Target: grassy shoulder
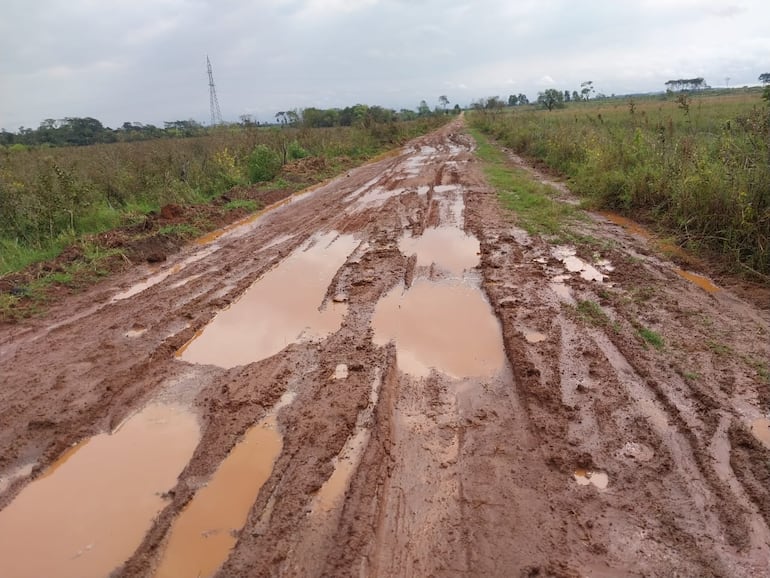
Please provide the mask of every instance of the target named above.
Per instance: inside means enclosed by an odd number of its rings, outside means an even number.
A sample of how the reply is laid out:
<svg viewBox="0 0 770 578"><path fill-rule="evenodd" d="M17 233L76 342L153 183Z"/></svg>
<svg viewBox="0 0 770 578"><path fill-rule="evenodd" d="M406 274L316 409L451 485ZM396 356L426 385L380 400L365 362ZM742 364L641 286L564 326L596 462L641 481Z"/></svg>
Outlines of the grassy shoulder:
<svg viewBox="0 0 770 578"><path fill-rule="evenodd" d="M577 210L572 206L554 199L554 190L547 185L534 181L526 171L512 166L503 153L489 138L478 129L469 129L477 144L476 154L483 163L483 170L490 184L496 189L501 205L515 214L518 224L530 234L545 235L556 237L564 237L567 233L568 221L576 217Z"/></svg>
<svg viewBox="0 0 770 578"><path fill-rule="evenodd" d="M569 179L571 189L594 208L615 211L651 225L693 253L719 257L726 268L748 272L767 281L770 269L770 110L757 90L724 95L681 95L677 98L616 99L606 102L574 103L562 110L547 111L528 108L500 111L477 111L467 116L471 125L522 155L540 161Z"/></svg>

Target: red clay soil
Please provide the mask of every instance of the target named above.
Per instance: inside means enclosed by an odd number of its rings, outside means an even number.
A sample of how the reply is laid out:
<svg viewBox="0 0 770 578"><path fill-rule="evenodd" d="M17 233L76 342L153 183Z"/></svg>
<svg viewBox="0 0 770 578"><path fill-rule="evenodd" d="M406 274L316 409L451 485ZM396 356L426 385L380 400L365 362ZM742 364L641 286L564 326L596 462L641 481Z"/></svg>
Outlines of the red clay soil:
<svg viewBox="0 0 770 578"><path fill-rule="evenodd" d="M136 265L78 295L65 296L46 316L0 327L0 478L0 515L73 444L116 427L148 403L175 402L195 413L201 428L200 442L131 557L116 561L115 576L148 576L159 566L175 520L249 428L260 421L288 390L295 397L277 413L283 446L217 576L661 576L761 576L770 568L770 489L767 476L770 451L750 433L751 425L769 411L767 365L770 356L770 313L738 297L728 287L711 294L686 279L644 239L597 215L571 225L587 241L575 248L575 256L604 274L603 282L587 280L547 241L523 233L486 183L461 119L406 146L399 154L362 167L173 256L157 268ZM272 356L232 368L191 363L174 354L260 278L328 232L354 236L357 248L343 261L317 305L325 310L338 300L348 307L339 328L317 339L297 339ZM422 283L442 287L458 283L485 302L501 347L500 363L482 374L455 375L438 367L421 373L409 370L403 342L382 340L372 322L389 293L405 298ZM478 263L458 275L402 252L400 241L438 227L461 228L478 246ZM330 508L318 508L318 492L346 459L350 470ZM457 309L434 319L438 328L463 312ZM331 379L340 363L348 366L347 377Z"/></svg>

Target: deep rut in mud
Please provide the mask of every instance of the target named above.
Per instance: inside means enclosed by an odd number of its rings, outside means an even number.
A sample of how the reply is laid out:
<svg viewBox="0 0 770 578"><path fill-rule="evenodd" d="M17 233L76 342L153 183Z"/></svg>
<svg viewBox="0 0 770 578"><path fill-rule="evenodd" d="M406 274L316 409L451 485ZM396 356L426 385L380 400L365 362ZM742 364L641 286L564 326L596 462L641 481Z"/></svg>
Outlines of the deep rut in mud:
<svg viewBox="0 0 770 578"><path fill-rule="evenodd" d="M598 215L572 225L587 242L578 246L551 245L518 229L486 183L461 119L391 155L202 240L159 269L127 273L63 303L44 318L0 329L0 578L33 576L313 576L758 576L770 566L769 388L762 381L770 351L768 313L656 256L645 233Z"/></svg>

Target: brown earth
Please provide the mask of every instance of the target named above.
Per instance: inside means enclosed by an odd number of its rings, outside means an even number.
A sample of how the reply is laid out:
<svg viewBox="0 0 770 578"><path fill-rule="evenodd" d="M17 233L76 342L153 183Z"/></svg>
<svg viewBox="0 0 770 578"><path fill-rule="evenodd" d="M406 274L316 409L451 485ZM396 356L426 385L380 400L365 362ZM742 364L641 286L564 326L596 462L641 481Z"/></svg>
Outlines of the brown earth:
<svg viewBox="0 0 770 578"><path fill-rule="evenodd" d="M176 403L196 413L201 439L132 556L115 561L115 576L151 576L159 566L175 520L249 428L264 419L287 391L294 394L276 415L283 446L242 527L233 529L236 544L217 576L760 576L770 567L770 452L749 431L769 410L770 311L724 287L712 293L682 277L647 239L596 215L571 226L585 241L575 248L577 256L607 275L603 282L586 280L543 239L528 236L499 205L472 153L473 143L460 120L409 144L401 153L360 168L181 251L158 268L133 267L79 295L67 296L45 316L0 328L0 483L0 534L4 513L80 440L113 430L149 403ZM239 365L193 363L175 354L245 292L296 255L310 253L328 231L355 242L315 306L329 311L335 300L347 305L341 324L328 335L291 341L277 353ZM382 315L428 314L442 305L443 291L461 287L463 299L481 295L495 321L490 343L499 343L500 355L479 369L474 356L450 371L482 338L475 318L463 319L466 300L412 326L402 321L395 343L380 335ZM404 235L426 239L437 226L449 234L433 262L401 252ZM419 352L449 335L458 344L437 352L433 370L409 368L408 342ZM478 239L478 266L455 267L450 263ZM344 462L350 467L325 508L317 502ZM409 311L408 298L425 289L428 298ZM455 249L452 226L468 234ZM383 303L400 298L398 308L382 314ZM300 275L286 293L311 283ZM348 374L332 379L338 364L347 364ZM15 578L0 561L0 577ZM45 509L33 524L48 525ZM247 336L229 335L234 347Z"/></svg>

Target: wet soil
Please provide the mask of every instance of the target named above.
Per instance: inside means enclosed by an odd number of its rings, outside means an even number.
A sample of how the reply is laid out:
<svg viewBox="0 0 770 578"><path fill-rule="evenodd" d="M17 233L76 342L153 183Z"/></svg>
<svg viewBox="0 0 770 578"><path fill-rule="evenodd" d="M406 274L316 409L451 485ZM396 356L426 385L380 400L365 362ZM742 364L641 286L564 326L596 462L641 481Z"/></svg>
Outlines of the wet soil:
<svg viewBox="0 0 770 578"><path fill-rule="evenodd" d="M43 317L0 327L0 575L235 576L759 576L770 566L770 495L767 439L770 314L718 281L714 292L661 255L650 238L598 214L570 225L585 243L566 247L524 234L486 183L461 119L406 146L400 153L351 171L318 188L291 197L259 215L186 247L159 265L132 267L81 294L65 296ZM146 412L174 407L184 433L170 438L178 419L152 420L140 429L144 443L120 442ZM116 548L90 537L62 540L82 518L121 543ZM110 460L81 458L102 442ZM53 569L39 568L44 552L57 552ZM125 495L124 486L149 489L144 495ZM32 499L47 484L53 488L46 498ZM65 486L92 500L69 498ZM650 344L649 331L660 337L660 347ZM559 198L574 202L562 184Z"/></svg>

